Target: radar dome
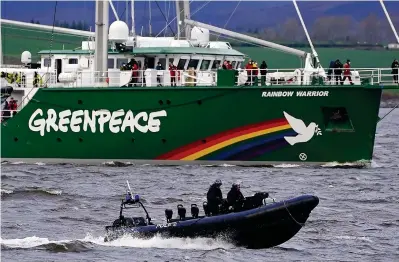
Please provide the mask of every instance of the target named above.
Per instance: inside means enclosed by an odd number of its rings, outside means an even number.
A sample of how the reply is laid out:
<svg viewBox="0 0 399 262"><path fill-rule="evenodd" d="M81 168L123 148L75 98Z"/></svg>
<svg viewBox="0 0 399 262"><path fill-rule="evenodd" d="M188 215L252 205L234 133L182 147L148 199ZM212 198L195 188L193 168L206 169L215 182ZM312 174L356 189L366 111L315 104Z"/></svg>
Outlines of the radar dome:
<svg viewBox="0 0 399 262"><path fill-rule="evenodd" d="M125 42L128 40L129 36L129 29L126 23L122 21L116 21L112 23L109 28L109 41L119 42Z"/></svg>
<svg viewBox="0 0 399 262"><path fill-rule="evenodd" d="M191 31L191 38L194 42L195 41L201 45L205 45L209 42L210 36L209 36L210 34L208 29L202 28L195 26L194 26Z"/></svg>
<svg viewBox="0 0 399 262"><path fill-rule="evenodd" d="M21 61L23 64L27 64L31 63L31 53L28 51L24 51L21 55Z"/></svg>

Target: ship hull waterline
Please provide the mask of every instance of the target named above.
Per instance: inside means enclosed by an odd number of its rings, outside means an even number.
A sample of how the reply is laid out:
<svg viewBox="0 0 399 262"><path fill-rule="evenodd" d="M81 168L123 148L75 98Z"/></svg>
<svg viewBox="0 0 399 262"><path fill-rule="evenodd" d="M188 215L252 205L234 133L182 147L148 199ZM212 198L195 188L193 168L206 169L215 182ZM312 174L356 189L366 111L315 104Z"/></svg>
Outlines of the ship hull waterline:
<svg viewBox="0 0 399 262"><path fill-rule="evenodd" d="M339 87L317 86L291 86L287 87L224 87L100 88L40 88L29 103L13 117L2 123L1 128L2 149L1 154L2 161L65 163L101 163L110 161L170 165L205 164L271 165L284 163L309 165L326 163L371 162L382 89L374 86Z"/></svg>

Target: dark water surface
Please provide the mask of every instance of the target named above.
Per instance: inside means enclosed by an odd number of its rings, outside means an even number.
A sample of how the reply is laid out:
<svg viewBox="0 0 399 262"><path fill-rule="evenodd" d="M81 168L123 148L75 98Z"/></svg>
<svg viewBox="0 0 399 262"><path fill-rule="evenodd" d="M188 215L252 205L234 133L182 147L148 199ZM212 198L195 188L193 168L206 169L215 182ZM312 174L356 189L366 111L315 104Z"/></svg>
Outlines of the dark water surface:
<svg viewBox="0 0 399 262"><path fill-rule="evenodd" d="M120 167L104 165L94 166L52 165L27 165L22 163L2 164L1 174L1 261L299 261L399 261L399 134L399 108L378 124L374 161L370 167L358 169L323 167L281 166L273 168L252 168L223 165L218 167L198 166L163 167L146 165ZM192 239L164 239L160 237L144 240L128 237L109 243L103 243L104 227L118 217L120 200L126 190L125 181L129 180L133 190L142 196L155 223L162 221L164 208L172 208L176 214L176 204L183 203L186 207L193 202L201 206L209 184L217 178L222 179L224 196L229 189L231 183L238 179L242 180L242 190L246 195L259 191L268 191L277 201L303 194L316 194L320 199L320 204L311 214L307 223L295 237L278 247L260 250L251 250L236 247L222 239L216 240L204 238ZM381 116L389 109L381 109Z"/></svg>

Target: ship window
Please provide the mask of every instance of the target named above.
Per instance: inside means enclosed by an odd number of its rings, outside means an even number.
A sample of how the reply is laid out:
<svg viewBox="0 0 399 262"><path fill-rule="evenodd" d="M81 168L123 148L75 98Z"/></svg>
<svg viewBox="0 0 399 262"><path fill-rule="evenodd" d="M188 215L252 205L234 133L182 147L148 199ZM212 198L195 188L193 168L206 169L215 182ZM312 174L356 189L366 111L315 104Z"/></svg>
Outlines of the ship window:
<svg viewBox="0 0 399 262"><path fill-rule="evenodd" d="M166 58L159 58L158 63L159 61L164 69L166 68Z"/></svg>
<svg viewBox="0 0 399 262"><path fill-rule="evenodd" d="M172 64L174 63L174 58L169 58L169 63L173 63Z"/></svg>
<svg viewBox="0 0 399 262"><path fill-rule="evenodd" d="M117 68L120 68L124 62L126 65L128 63L128 59L124 59L118 58L117 61Z"/></svg>
<svg viewBox="0 0 399 262"><path fill-rule="evenodd" d="M201 64L200 70L208 70L209 66L211 61L209 60L203 60Z"/></svg>
<svg viewBox="0 0 399 262"><path fill-rule="evenodd" d="M184 70L185 68L184 67L186 63L187 60L185 59L180 59L178 63L177 68L179 70Z"/></svg>
<svg viewBox="0 0 399 262"><path fill-rule="evenodd" d="M51 67L51 59L49 58L45 58L43 62L45 68L46 67Z"/></svg>
<svg viewBox="0 0 399 262"><path fill-rule="evenodd" d="M68 64L78 64L78 59L76 58L71 58L68 60Z"/></svg>
<svg viewBox="0 0 399 262"><path fill-rule="evenodd" d="M347 108L341 107L323 107L322 110L323 115L324 119L325 131L334 132L354 132L355 130L353 126L350 118L346 109Z"/></svg>
<svg viewBox="0 0 399 262"><path fill-rule="evenodd" d="M107 63L108 65L108 69L114 69L114 59L113 58L109 58Z"/></svg>
<svg viewBox="0 0 399 262"><path fill-rule="evenodd" d="M236 61L233 61L232 64L232 68L235 69L236 69Z"/></svg>
<svg viewBox="0 0 399 262"><path fill-rule="evenodd" d="M193 68L195 69L193 70L196 70L198 65L199 61L198 59L191 59L189 62L187 69L188 67L188 69Z"/></svg>
<svg viewBox="0 0 399 262"><path fill-rule="evenodd" d="M220 62L222 61L218 60L214 60L212 67L212 69L218 69L220 65Z"/></svg>

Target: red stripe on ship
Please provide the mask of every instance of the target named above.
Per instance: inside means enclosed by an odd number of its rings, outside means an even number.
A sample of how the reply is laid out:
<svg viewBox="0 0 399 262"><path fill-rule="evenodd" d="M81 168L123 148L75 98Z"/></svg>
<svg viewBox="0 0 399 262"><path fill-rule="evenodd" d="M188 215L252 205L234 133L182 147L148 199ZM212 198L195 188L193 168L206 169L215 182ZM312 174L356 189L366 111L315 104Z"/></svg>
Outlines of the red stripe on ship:
<svg viewBox="0 0 399 262"><path fill-rule="evenodd" d="M269 128L289 124L285 118L274 120L269 121L245 126L236 128L229 130L202 139L210 142L203 143L202 140L197 141L169 152L160 156L155 159L160 160L180 160L180 159L204 149L229 139L250 133Z"/></svg>

